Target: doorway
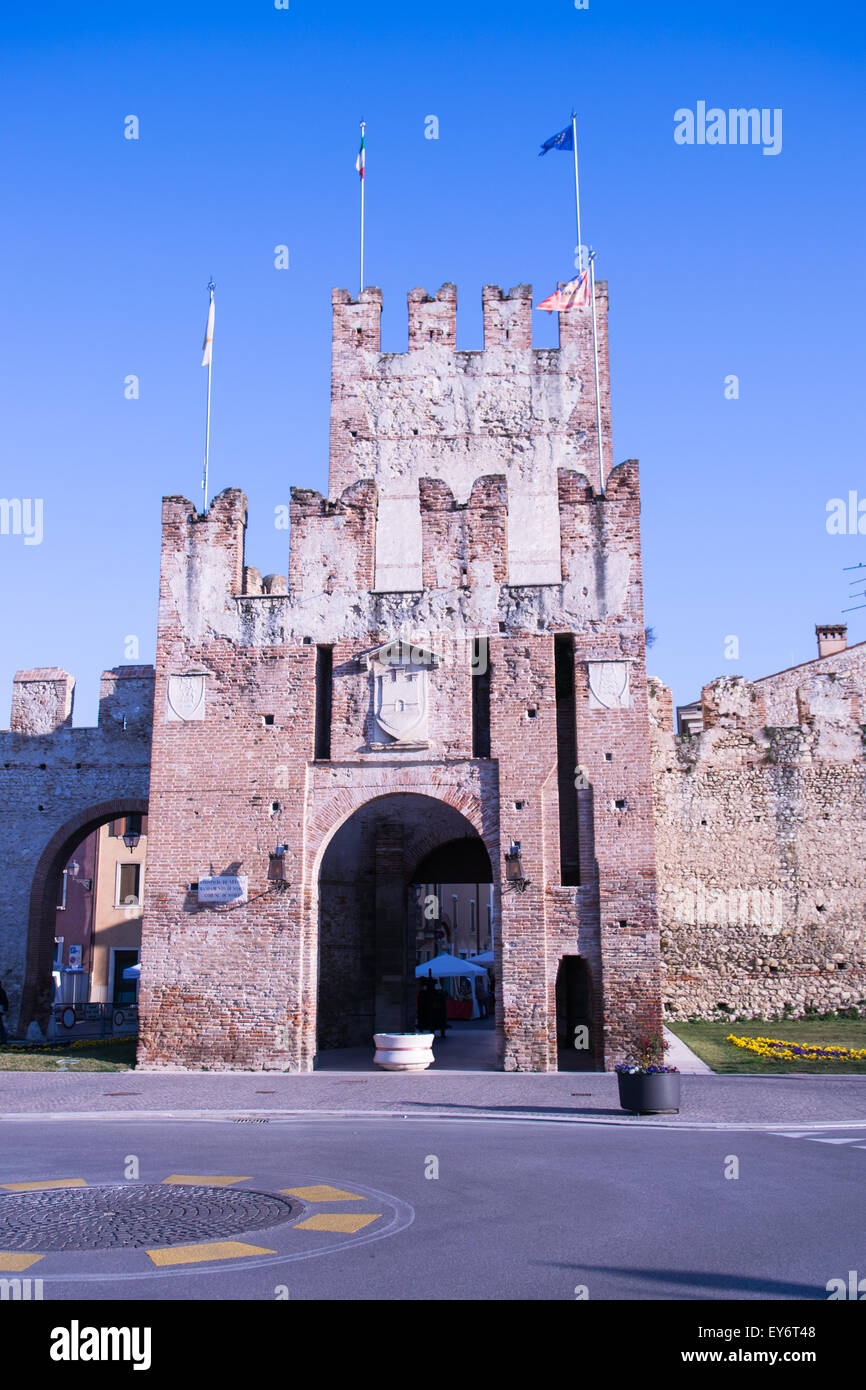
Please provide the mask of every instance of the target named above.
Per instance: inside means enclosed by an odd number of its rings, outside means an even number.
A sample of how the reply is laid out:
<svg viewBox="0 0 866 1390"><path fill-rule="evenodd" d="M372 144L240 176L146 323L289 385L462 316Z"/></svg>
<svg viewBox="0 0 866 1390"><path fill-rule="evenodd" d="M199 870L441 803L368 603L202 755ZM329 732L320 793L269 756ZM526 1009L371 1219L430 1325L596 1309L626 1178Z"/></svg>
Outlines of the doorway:
<svg viewBox="0 0 866 1390"><path fill-rule="evenodd" d="M428 963L442 949L456 948L456 954L474 955L469 945L492 943L495 917L490 856L478 832L458 810L432 797L414 793L394 793L364 804L337 830L323 855L319 876L318 915L319 942L318 969L317 1067L336 1064L327 1054L362 1048L366 1066L371 1066L374 1033L413 1031L416 1024L417 966ZM432 915L424 916L425 899L435 898ZM452 921L454 896L458 903L456 933ZM443 1052L458 1030L454 1019ZM440 901L447 887L449 902Z"/></svg>
<svg viewBox="0 0 866 1390"><path fill-rule="evenodd" d="M586 961L582 956L572 955L560 958L556 981L557 1061L558 1071L573 1071L594 1070L594 1052L592 1030L592 997L590 972Z"/></svg>

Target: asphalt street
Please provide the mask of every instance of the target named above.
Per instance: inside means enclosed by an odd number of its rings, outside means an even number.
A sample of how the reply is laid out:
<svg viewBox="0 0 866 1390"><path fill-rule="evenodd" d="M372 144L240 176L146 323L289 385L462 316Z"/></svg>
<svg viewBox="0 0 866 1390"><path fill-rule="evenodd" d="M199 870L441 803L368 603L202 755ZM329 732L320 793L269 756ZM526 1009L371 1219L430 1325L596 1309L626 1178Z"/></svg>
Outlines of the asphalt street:
<svg viewBox="0 0 866 1390"><path fill-rule="evenodd" d="M827 1300L826 1282L866 1268L866 1128L747 1130L494 1120L273 1116L269 1119L23 1118L0 1122L0 1278L41 1278L44 1300L154 1299L543 1300L656 1299ZM83 1230L96 1249L64 1248ZM271 1221L278 1205L286 1219Z"/></svg>

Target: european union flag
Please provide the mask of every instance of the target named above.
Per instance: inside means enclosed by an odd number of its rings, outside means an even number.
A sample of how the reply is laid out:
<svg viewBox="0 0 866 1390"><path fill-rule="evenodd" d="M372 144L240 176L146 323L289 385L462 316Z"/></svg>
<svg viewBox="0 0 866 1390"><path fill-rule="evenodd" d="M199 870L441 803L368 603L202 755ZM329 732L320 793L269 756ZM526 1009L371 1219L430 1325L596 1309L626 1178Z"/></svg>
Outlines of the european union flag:
<svg viewBox="0 0 866 1390"><path fill-rule="evenodd" d="M545 141L539 153L540 157L552 149L556 149L564 151L573 151L574 147L573 136L573 125L569 126L553 137Z"/></svg>

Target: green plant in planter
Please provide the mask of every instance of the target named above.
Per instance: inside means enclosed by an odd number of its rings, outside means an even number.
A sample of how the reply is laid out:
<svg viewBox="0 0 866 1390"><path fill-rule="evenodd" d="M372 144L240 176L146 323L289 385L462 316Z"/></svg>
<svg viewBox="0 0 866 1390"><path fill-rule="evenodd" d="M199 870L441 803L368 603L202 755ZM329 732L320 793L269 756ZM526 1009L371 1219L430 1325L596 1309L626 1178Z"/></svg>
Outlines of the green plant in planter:
<svg viewBox="0 0 866 1390"><path fill-rule="evenodd" d="M630 1047L631 1060L617 1065L615 1071L621 1074L649 1074L679 1071L676 1067L664 1065L664 1055L670 1045L660 1033L652 1035L636 1035Z"/></svg>
<svg viewBox="0 0 866 1390"><path fill-rule="evenodd" d="M658 1034L636 1036L630 1048L631 1060L616 1066L620 1106L627 1111L643 1114L678 1113L680 1101L680 1075L676 1067L665 1065L664 1056L669 1044Z"/></svg>

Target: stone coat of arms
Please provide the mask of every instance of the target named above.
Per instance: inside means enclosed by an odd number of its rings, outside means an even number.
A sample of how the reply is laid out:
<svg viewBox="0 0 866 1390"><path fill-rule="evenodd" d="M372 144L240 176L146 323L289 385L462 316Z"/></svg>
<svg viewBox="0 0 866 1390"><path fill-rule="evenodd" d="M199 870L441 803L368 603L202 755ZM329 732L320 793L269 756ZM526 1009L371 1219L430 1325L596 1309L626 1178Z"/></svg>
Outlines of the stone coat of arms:
<svg viewBox="0 0 866 1390"><path fill-rule="evenodd" d="M172 722L187 722L204 720L205 714L205 674L192 672L183 674L169 675L167 683L167 719Z"/></svg>
<svg viewBox="0 0 866 1390"><path fill-rule="evenodd" d="M611 710L631 708L629 675L631 670L627 661L598 661L588 663L589 707L593 710Z"/></svg>
<svg viewBox="0 0 866 1390"><path fill-rule="evenodd" d="M411 735L421 736L421 729L426 735L427 702L426 671L423 666L390 666L376 671L375 708L376 719L383 730L397 740L406 740Z"/></svg>
<svg viewBox="0 0 866 1390"><path fill-rule="evenodd" d="M428 735L429 671L441 663L441 658L429 650L398 638L361 658L374 677L373 707L377 729L393 742L386 746L400 745L425 746ZM372 743L374 749L381 745Z"/></svg>

